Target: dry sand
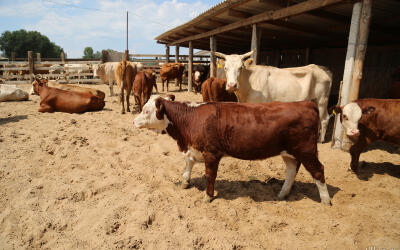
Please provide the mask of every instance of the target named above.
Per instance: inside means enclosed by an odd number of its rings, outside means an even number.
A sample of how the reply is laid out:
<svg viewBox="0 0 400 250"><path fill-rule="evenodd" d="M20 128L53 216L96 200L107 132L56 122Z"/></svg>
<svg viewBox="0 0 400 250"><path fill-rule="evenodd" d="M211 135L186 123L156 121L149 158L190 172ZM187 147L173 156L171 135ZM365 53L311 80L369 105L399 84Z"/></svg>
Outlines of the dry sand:
<svg viewBox="0 0 400 250"><path fill-rule="evenodd" d="M286 201L278 201L277 196L285 176L284 164L279 156L261 161L243 161L231 158L224 158L221 163L216 183L218 198L209 204L203 203L205 184L203 164L197 164L194 168L191 188L184 190L179 187L184 166L184 160L174 140L167 135L159 135L151 131L135 129L131 124L135 115L129 114L121 115L117 97L106 97L106 107L103 111L83 114L49 113L38 113L39 96L31 96L29 101L0 103L0 249L173 249L362 249L373 246L381 248L400 248L400 154L374 149L361 155L361 160L366 161L359 177L348 171L350 155L339 150L331 150L330 143L318 144L320 160L325 166L326 179L333 206L321 205L317 188L308 172L301 166L291 193ZM177 100L201 101L201 96L191 93L173 91ZM109 94L108 86L96 85L95 87ZM30 89L28 85L21 85L26 90Z"/></svg>

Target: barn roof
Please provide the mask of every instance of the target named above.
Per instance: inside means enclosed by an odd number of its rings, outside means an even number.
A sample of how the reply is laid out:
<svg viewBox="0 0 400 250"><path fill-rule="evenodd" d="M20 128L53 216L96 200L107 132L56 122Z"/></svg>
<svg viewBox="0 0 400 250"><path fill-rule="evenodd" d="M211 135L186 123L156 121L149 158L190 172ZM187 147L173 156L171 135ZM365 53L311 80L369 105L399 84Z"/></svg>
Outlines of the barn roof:
<svg viewBox="0 0 400 250"><path fill-rule="evenodd" d="M256 24L261 30L261 50L273 48L283 49L298 48L346 47L348 38L353 5L355 1L343 0L225 0L186 23L165 32L154 39L159 43L187 47L190 40L194 48L209 50L210 36L215 35L217 42L217 50L226 53L249 51L252 34L252 24ZM373 0L372 13L369 41L369 45L400 45L400 35L398 31L400 27L400 0Z"/></svg>

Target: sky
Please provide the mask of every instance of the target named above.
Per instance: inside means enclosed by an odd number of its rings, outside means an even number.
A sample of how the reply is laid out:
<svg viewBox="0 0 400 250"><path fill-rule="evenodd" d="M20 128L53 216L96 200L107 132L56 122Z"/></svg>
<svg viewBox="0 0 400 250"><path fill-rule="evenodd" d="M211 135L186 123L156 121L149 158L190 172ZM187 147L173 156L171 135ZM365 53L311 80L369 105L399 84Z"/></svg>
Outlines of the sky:
<svg viewBox="0 0 400 250"><path fill-rule="evenodd" d="M84 48L90 46L95 52L104 49L111 49L119 51L124 51L126 47L126 11L129 11L129 37L129 53L134 54L165 54L165 45L157 44L154 38L163 33L196 17L200 14L221 1L219 0L97 0L0 0L0 33L22 29L30 31L38 31L63 48L69 58L82 58ZM179 54L187 54L187 49L181 48ZM170 53L174 54L174 48L171 48Z"/></svg>

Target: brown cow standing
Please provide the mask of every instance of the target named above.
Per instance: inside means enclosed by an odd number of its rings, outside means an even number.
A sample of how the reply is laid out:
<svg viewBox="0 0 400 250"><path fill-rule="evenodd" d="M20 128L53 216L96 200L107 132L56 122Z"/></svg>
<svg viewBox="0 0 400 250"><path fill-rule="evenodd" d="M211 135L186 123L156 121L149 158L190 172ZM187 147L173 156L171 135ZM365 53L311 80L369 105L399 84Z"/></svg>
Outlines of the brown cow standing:
<svg viewBox="0 0 400 250"><path fill-rule="evenodd" d="M235 94L231 93L226 90L226 79L214 78L213 77L208 79L202 84L202 90L201 90L204 103L205 102L237 102L237 98Z"/></svg>
<svg viewBox="0 0 400 250"><path fill-rule="evenodd" d="M133 93L135 98L135 102L138 106L139 113L140 111L141 113L142 109L142 108L149 99L151 95L152 91L154 85L156 85L156 73L152 71L141 71L136 75L133 86Z"/></svg>
<svg viewBox="0 0 400 250"><path fill-rule="evenodd" d="M115 75L116 80L117 84L120 89L120 101L122 105L122 109L120 113L125 114L124 98L124 90L126 90L126 97L127 109L126 107L127 112L130 112L130 105L129 101L131 90L132 90L133 82L137 73L137 69L136 66L130 63L124 59L124 60L119 63L116 68Z"/></svg>
<svg viewBox="0 0 400 250"><path fill-rule="evenodd" d="M175 79L175 77L178 81L179 85L179 89L181 90L181 87L183 75L185 69L184 64L180 63L164 63L161 68L160 72L160 76L162 81L163 92L164 90L164 83L166 80L167 90L168 92L168 88L169 80Z"/></svg>
<svg viewBox="0 0 400 250"><path fill-rule="evenodd" d="M371 143L377 140L385 141L400 145L400 99L360 99L340 107L338 106L333 108L337 114L340 114L341 122L347 136L351 140L352 144L350 148L351 160L351 169L357 173L359 164L359 158L362 151Z"/></svg>
<svg viewBox="0 0 400 250"><path fill-rule="evenodd" d="M48 87L45 83L38 79L33 82L33 88L35 92L39 95L41 100L40 105L39 112L57 112L55 111L70 113L82 113L90 111L97 111L102 110L105 105L104 100L90 93L85 93L72 91L68 91L50 87Z"/></svg>
<svg viewBox="0 0 400 250"><path fill-rule="evenodd" d="M192 169L195 162L205 162L207 183L206 201L210 201L214 194L214 185L217 174L219 163L222 157L229 156L245 160L259 160L274 156L281 155L287 166L286 179L278 198L282 199L288 195L301 162L314 178L319 190L322 204L330 204L330 199L324 176L324 168L318 159L317 148L319 118L317 105L310 101L287 103L278 102L251 104L245 103L233 103L215 102L202 104L184 103L171 101L158 97L152 97L143 108L142 112L135 118L134 125L138 128L155 129L159 131L165 131L176 140L180 151L184 153L186 162L186 168L183 177L183 188L188 186Z"/></svg>

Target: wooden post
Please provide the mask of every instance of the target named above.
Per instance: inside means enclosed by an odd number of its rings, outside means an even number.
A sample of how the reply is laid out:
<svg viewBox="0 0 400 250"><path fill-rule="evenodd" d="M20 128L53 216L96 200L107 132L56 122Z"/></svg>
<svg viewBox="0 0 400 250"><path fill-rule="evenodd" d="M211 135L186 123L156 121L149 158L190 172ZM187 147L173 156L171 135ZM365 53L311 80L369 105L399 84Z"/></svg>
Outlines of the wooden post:
<svg viewBox="0 0 400 250"><path fill-rule="evenodd" d="M261 29L257 28L257 24L253 24L252 27L252 35L251 46L251 50L255 50L255 53L253 53L252 57L254 61L254 64L259 64L261 51L260 50Z"/></svg>
<svg viewBox="0 0 400 250"><path fill-rule="evenodd" d="M61 52L61 60L64 64L65 62L65 53L63 52Z"/></svg>
<svg viewBox="0 0 400 250"><path fill-rule="evenodd" d="M280 62L281 58L280 60L281 55L280 54L280 50L278 49L274 49L274 62L273 66L275 67L279 67L280 66Z"/></svg>
<svg viewBox="0 0 400 250"><path fill-rule="evenodd" d="M368 40L369 30L371 15L372 0L363 0L362 10L359 28L358 40L357 44L356 53L354 64L354 68L353 72L349 96L349 100L352 101L358 99L359 92L360 82L362 78L363 67L367 46Z"/></svg>
<svg viewBox="0 0 400 250"><path fill-rule="evenodd" d="M124 60L130 61L129 60L129 50L125 50L124 55Z"/></svg>
<svg viewBox="0 0 400 250"><path fill-rule="evenodd" d="M37 59L35 59L39 62L41 62L41 54L40 53L36 53L36 55Z"/></svg>
<svg viewBox="0 0 400 250"><path fill-rule="evenodd" d="M170 48L167 44L166 46L166 63L169 63L170 52Z"/></svg>
<svg viewBox="0 0 400 250"><path fill-rule="evenodd" d="M10 55L11 59L10 57L11 61L15 61L15 52L11 52L11 57Z"/></svg>
<svg viewBox="0 0 400 250"><path fill-rule="evenodd" d="M178 63L179 63L179 45L176 45L175 48L175 62ZM175 86L178 86L179 84L177 77L175 80ZM183 82L183 79L182 80Z"/></svg>
<svg viewBox="0 0 400 250"><path fill-rule="evenodd" d="M33 51L28 51L27 56L28 54L28 61L29 73L30 81L34 80L33 79L34 71L34 64Z"/></svg>
<svg viewBox="0 0 400 250"><path fill-rule="evenodd" d="M108 61L108 51L106 50L102 50L102 58L101 59L102 63L104 63Z"/></svg>
<svg viewBox="0 0 400 250"><path fill-rule="evenodd" d="M210 39L210 73L210 77L216 77L216 67L217 69L216 60L216 56L211 52L216 52L217 45L216 42L216 38L215 36L211 36Z"/></svg>
<svg viewBox="0 0 400 250"><path fill-rule="evenodd" d="M340 96L340 105L343 106L349 102L349 93L352 76L354 64L354 58L355 56L357 39L359 31L359 24L361 13L361 9L362 5L361 2L354 3L350 28L349 35L348 45L347 47L346 58L343 76L343 83L342 88L339 94ZM338 116L335 116L335 128L332 139L332 148L342 148L343 133L343 129Z"/></svg>
<svg viewBox="0 0 400 250"><path fill-rule="evenodd" d="M311 61L310 58L311 60L310 55L311 51L310 47L307 47L305 53L305 65L311 64L310 63Z"/></svg>
<svg viewBox="0 0 400 250"><path fill-rule="evenodd" d="M189 50L188 67L188 92L191 92L192 90L192 84L193 78L192 80L193 66L193 46L192 41L189 41Z"/></svg>

